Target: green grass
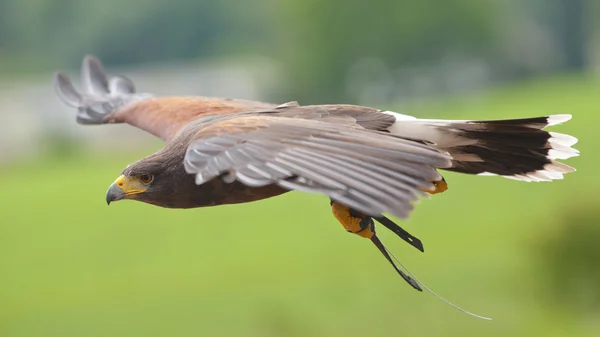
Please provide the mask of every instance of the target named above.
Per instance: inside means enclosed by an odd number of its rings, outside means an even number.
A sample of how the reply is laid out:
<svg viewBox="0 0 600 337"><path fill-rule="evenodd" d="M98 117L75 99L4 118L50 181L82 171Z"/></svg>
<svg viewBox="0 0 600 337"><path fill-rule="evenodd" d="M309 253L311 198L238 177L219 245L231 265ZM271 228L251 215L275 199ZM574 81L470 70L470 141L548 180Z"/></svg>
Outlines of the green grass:
<svg viewBox="0 0 600 337"><path fill-rule="evenodd" d="M499 178L446 174L450 190L420 203L404 227L425 242L425 255L381 229L382 238L432 289L469 310L495 318L492 322L481 321L459 313L426 293L413 292L395 273L369 242L346 233L331 215L326 197L295 193L251 204L191 210L168 210L128 201L105 207L104 191L125 165L144 154L138 153L116 158L78 156L63 160L51 159L0 169L0 336L348 336L597 336L600 330L597 319L599 312L571 310L551 303L539 289L546 287L546 281L537 268L536 246L560 225L565 211L578 207L598 215L596 194L600 187L595 171L600 140L597 129L600 110L600 83L587 78L554 78L496 90L476 96L413 107L406 111L422 116L452 118L506 118L572 112L574 120L553 130L577 135L582 156L568 161L579 170L554 183L524 183Z"/></svg>

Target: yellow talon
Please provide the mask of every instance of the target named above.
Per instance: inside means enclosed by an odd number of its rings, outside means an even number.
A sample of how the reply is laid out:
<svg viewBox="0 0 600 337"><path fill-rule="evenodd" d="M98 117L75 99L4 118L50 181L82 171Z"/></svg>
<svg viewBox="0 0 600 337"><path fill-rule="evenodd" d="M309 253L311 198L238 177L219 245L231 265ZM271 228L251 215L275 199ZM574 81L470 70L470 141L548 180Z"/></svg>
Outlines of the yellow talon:
<svg viewBox="0 0 600 337"><path fill-rule="evenodd" d="M447 190L448 188L448 186L444 178L442 178L442 180L436 182L432 182L434 183L435 189L431 194L434 194L441 193Z"/></svg>
<svg viewBox="0 0 600 337"><path fill-rule="evenodd" d="M436 194L441 193L447 190L448 188L448 186L444 178L442 176L442 180L433 182L434 186L434 188L433 189L425 190L424 191L431 194Z"/></svg>

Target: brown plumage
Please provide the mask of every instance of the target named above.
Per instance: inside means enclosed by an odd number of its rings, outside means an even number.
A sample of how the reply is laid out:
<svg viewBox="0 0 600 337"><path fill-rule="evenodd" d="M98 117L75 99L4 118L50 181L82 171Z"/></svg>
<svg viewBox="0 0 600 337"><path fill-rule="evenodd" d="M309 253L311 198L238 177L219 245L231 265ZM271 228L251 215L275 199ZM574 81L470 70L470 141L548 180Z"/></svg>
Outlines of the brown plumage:
<svg viewBox="0 0 600 337"><path fill-rule="evenodd" d="M572 136L544 131L544 127L568 121L570 114L500 121L462 121L418 119L397 113L368 107L343 104L304 106L291 102L280 105L245 100L201 97L156 97L150 94L136 93L133 83L123 76L107 76L98 60L89 56L83 60L82 73L83 91L76 90L67 76L59 72L55 77L55 88L58 95L67 105L77 108L77 121L82 124L128 123L163 139L167 145L157 152L128 166L107 192L107 202L131 199L169 208L188 208L249 202L276 196L291 190L324 194L330 197L335 215L348 231L370 238L390 262L395 264L375 234L373 219L377 220L406 241L423 251L421 242L382 215L388 213L404 218L408 217L414 202L421 196L445 191L448 185L436 169L447 169L469 174L498 175L524 181L548 181L561 178L575 169L557 161L578 155L578 151L570 147L578 140ZM394 265L397 271L414 287L420 290L418 284Z"/></svg>
<svg viewBox="0 0 600 337"><path fill-rule="evenodd" d="M128 166L122 173L130 184L135 184L137 193L120 192L114 187L107 199L133 199L164 207L187 208L248 202L272 197L294 189L325 194L368 214L376 215L386 212L403 217L407 216L415 200L442 178L435 169L450 166L450 158L435 148L390 134L387 129L397 121L395 117L373 108L349 105L299 106L295 101L280 105L243 100L199 97L157 97L147 94L136 93L132 82L122 76L112 77L106 75L99 61L92 57L85 57L82 68L82 81L87 91L78 93L66 75L59 73L54 80L57 93L68 104L78 108L77 121L84 124L127 123L159 137L168 143L162 150ZM138 181L141 175L152 176L152 183L144 184Z"/></svg>

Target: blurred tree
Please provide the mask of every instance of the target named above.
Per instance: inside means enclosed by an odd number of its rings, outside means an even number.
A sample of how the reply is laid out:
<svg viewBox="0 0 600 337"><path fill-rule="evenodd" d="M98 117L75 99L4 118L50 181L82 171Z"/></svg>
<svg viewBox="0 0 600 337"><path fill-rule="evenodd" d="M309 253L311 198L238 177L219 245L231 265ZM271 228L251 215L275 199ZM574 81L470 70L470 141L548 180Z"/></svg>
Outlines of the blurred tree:
<svg viewBox="0 0 600 337"><path fill-rule="evenodd" d="M94 53L98 55L108 63L127 63L195 57L205 57L214 55L217 43L227 34L227 27L222 24L227 21L223 18L224 12L218 2L203 2L183 2L176 6L171 2L159 2L152 11L141 17L133 24L127 20L122 20L107 27L104 34L97 36L98 43L94 47Z"/></svg>
<svg viewBox="0 0 600 337"><path fill-rule="evenodd" d="M539 29L543 30L554 46L552 53L555 61L551 69L564 69L580 71L590 66L593 61L593 49L594 33L598 8L597 1L593 0L533 0L521 6L527 14L526 16L531 21L539 24ZM544 54L540 52L539 58L545 58Z"/></svg>
<svg viewBox="0 0 600 337"><path fill-rule="evenodd" d="M558 45L558 52L562 54L562 61L558 64L558 68L563 68L580 70L586 67L587 61L587 54L588 48L587 43L588 19L592 19L587 13L592 4L589 0L537 0L533 9L534 12L541 13L543 18L542 23L548 31L552 33Z"/></svg>
<svg viewBox="0 0 600 337"><path fill-rule="evenodd" d="M559 19L556 25L559 31L558 35L566 55L565 64L567 68L580 69L585 68L587 61L587 55L586 22L587 24L586 8L588 5L588 0L559 0L559 11L560 9Z"/></svg>
<svg viewBox="0 0 600 337"><path fill-rule="evenodd" d="M277 59L286 75L272 100L297 99L304 103L358 102L357 92L370 91L386 99L402 86L405 96L419 96L418 92L435 93L454 87L478 86L492 79L512 79L562 68L581 69L592 62L594 36L591 27L596 24L592 8L600 8L595 0L447 0L382 0L375 2L352 0L288 0L249 0L243 3L233 0L210 1L206 0L147 0L142 3L135 0L82 1L74 0L0 0L0 72L33 72L73 66L87 53L97 54L109 64L215 57L223 58L258 54ZM372 86L353 86L354 76L367 79ZM409 84L396 82L408 78ZM428 90L420 90L424 82Z"/></svg>
<svg viewBox="0 0 600 337"><path fill-rule="evenodd" d="M422 64L438 61L453 52L482 55L493 46L496 29L494 17L497 2L490 0L456 0L444 2L429 0L382 1L376 3L356 0L339 1L296 0L277 3L282 13L274 19L279 22L275 25L286 28L279 30L278 49L291 86L288 90L294 92L294 97L314 103L338 101L353 101L345 92L346 75L351 66L363 58L375 56L392 69L404 64Z"/></svg>
<svg viewBox="0 0 600 337"><path fill-rule="evenodd" d="M0 58L12 60L11 64L23 62L30 71L70 65L80 60L84 53L97 54L111 64L179 59L214 56L226 52L237 53L264 48L265 35L269 32L265 27L261 9L265 1L259 0L244 10L234 0L211 1L175 0L171 1L149 0L142 3L132 0L111 0L91 2L72 0L32 0L28 1L4 0L0 2ZM24 70L19 66L7 68Z"/></svg>

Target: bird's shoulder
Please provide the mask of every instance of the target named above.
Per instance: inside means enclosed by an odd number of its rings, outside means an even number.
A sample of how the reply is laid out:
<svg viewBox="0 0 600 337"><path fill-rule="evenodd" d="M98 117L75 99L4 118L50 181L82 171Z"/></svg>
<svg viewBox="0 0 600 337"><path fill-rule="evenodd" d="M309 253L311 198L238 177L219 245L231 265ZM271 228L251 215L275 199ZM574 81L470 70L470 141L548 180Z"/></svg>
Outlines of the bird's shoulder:
<svg viewBox="0 0 600 337"><path fill-rule="evenodd" d="M299 126L305 125L308 120L338 125L340 128L346 126L359 127L370 130L383 131L390 127L395 121L395 117L385 113L379 109L363 106L343 104L315 105L302 106L295 101L282 104L274 108L265 110L253 109L228 113L209 113L198 116L192 124L192 128L203 133L217 133L235 130L241 132L259 128L264 128L276 125ZM315 128L315 123L310 125Z"/></svg>

